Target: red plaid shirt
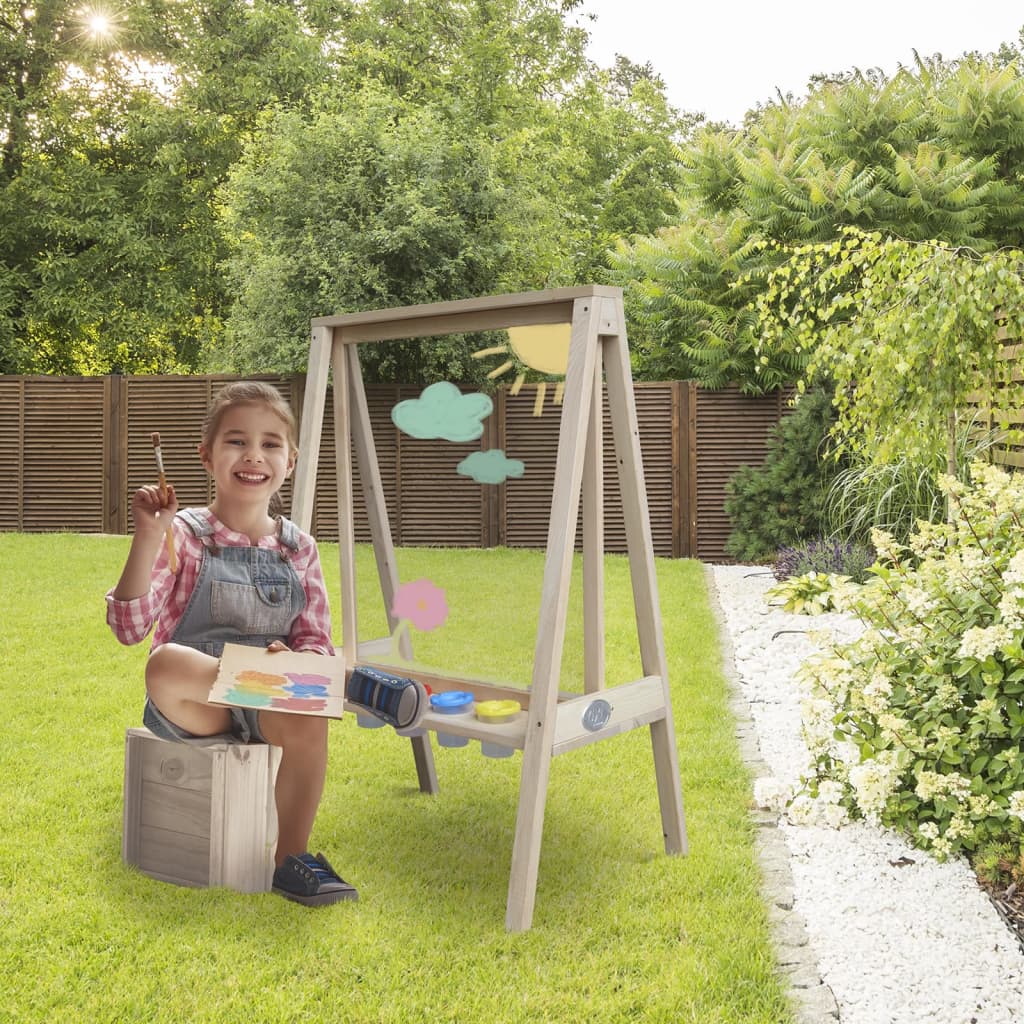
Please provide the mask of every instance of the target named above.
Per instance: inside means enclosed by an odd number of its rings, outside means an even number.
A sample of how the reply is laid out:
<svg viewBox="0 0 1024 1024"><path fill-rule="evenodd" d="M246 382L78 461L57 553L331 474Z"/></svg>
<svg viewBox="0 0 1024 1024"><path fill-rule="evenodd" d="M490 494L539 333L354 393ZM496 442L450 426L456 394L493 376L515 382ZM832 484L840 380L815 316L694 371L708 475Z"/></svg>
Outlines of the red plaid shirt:
<svg viewBox="0 0 1024 1024"><path fill-rule="evenodd" d="M175 547L178 560L178 573L173 575L169 570L166 544L162 545L154 567L149 592L141 597L124 601L115 600L111 591L106 594L108 623L120 643L129 645L141 642L156 624L152 642L152 650L169 641L184 613L195 586L204 552L204 545L181 520L174 518L173 523ZM303 585L307 600L306 606L292 625L287 645L294 651L310 651L328 655L335 653L331 640L331 623L328 599L315 539L300 530L298 550L294 552L284 546L276 534L259 538L258 546L285 553ZM204 510L214 528L210 541L219 546L252 546L249 537L229 529L208 511Z"/></svg>

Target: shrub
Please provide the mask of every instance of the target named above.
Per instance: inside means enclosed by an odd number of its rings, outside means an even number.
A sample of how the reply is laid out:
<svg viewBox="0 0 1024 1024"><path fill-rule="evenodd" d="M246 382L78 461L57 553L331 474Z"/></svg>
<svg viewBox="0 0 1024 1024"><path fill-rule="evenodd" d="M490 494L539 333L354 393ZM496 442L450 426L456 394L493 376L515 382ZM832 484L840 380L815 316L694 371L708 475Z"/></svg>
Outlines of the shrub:
<svg viewBox="0 0 1024 1024"><path fill-rule="evenodd" d="M869 569L876 559L874 548L869 544L858 541L843 541L818 539L800 545L781 548L777 553L773 570L776 579L780 581L811 572L843 575L859 584L867 579Z"/></svg>
<svg viewBox="0 0 1024 1024"><path fill-rule="evenodd" d="M794 545L821 534L825 492L829 481L839 467L825 453L826 437L834 419L830 394L816 389L801 397L792 413L775 427L770 438L766 460L761 467L744 466L728 482L725 510L731 521L732 531L726 545L729 554L743 561L768 561L783 545Z"/></svg>
<svg viewBox="0 0 1024 1024"><path fill-rule="evenodd" d="M836 609L835 596L835 589L849 582L849 577L813 571L800 575L790 576L767 591L765 596L770 599L781 599L783 609L789 613L813 615Z"/></svg>
<svg viewBox="0 0 1024 1024"><path fill-rule="evenodd" d="M814 803L841 804L847 812L908 831L914 842L942 857L1004 841L1020 847L1024 810L1024 481L985 464L973 465L971 487L944 477L940 484L950 500L951 520L939 524L919 523L906 547L878 530L873 538L880 557L871 581L845 600L866 626L860 636L810 660L800 672L812 689L804 705L804 733L814 761L814 776L790 808L807 820Z"/></svg>
<svg viewBox="0 0 1024 1024"><path fill-rule="evenodd" d="M946 514L946 500L937 483L945 467L945 456L940 462L928 463L906 456L884 463L873 463L865 452L852 457L830 480L823 506L824 531L830 535L866 540L874 528L882 529L902 543L907 541L918 521L940 522ZM1001 440L1001 431L987 427L977 415L959 420L956 438L956 461L961 481L969 482L970 466L981 459Z"/></svg>

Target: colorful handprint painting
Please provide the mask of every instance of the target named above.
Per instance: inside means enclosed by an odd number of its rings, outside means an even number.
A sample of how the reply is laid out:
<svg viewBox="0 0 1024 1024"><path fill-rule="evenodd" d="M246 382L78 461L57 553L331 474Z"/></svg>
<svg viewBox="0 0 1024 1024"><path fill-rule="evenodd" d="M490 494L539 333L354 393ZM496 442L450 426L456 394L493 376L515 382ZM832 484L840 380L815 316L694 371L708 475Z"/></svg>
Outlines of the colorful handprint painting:
<svg viewBox="0 0 1024 1024"><path fill-rule="evenodd" d="M344 700L345 676L343 659L309 652L269 651L264 649L241 645L226 644L222 653L219 672L208 699L210 703L337 718L342 718Z"/></svg>

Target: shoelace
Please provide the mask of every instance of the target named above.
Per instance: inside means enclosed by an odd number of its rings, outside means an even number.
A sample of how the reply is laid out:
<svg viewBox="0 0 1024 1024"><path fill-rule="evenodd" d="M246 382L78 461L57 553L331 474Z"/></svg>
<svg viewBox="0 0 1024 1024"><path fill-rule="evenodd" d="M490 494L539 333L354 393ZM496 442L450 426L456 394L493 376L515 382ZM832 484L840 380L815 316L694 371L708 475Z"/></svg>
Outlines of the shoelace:
<svg viewBox="0 0 1024 1024"><path fill-rule="evenodd" d="M318 883L337 881L341 881L340 877L334 874L332 870L326 867L312 855L304 855L297 858L313 871L317 878Z"/></svg>

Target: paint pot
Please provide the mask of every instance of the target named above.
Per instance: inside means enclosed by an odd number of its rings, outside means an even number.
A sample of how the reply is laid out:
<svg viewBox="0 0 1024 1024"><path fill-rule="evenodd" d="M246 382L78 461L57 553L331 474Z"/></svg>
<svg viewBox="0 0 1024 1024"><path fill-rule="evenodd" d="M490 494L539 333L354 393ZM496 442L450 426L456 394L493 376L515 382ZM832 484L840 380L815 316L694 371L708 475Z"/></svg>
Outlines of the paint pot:
<svg viewBox="0 0 1024 1024"><path fill-rule="evenodd" d="M520 714L521 706L517 700L490 700L481 702L476 705L476 715L479 721L490 724L498 724L514 720ZM511 757L514 752L514 748L501 743L481 739L481 750L484 756L495 758L504 758Z"/></svg>
<svg viewBox="0 0 1024 1024"><path fill-rule="evenodd" d="M465 715L473 712L474 698L472 693L461 691L446 691L430 696L431 710L440 715ZM468 737L449 734L438 728L437 735L439 746L456 748L468 745Z"/></svg>

